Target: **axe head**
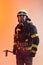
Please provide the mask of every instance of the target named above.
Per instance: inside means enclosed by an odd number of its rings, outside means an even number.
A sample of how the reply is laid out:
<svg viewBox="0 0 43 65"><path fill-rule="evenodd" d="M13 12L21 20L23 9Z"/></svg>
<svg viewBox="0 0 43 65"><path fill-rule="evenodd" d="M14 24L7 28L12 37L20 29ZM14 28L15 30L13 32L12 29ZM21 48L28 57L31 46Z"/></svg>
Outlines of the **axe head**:
<svg viewBox="0 0 43 65"><path fill-rule="evenodd" d="M5 52L5 56L9 55L8 54L8 50L4 50L3 52Z"/></svg>

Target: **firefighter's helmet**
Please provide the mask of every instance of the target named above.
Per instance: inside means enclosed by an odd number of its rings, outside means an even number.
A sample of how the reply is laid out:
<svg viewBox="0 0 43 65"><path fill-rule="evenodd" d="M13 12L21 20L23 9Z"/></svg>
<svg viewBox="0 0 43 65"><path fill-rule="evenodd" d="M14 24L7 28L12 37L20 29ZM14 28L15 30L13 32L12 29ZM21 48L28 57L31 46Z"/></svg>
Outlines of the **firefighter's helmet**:
<svg viewBox="0 0 43 65"><path fill-rule="evenodd" d="M28 16L27 11L23 10L20 10L17 14L17 16Z"/></svg>
<svg viewBox="0 0 43 65"><path fill-rule="evenodd" d="M27 20L32 21L30 20L32 19L28 18L28 14L27 11L23 10L21 10L17 13L17 17L21 16L21 20L17 20L20 22L26 22Z"/></svg>

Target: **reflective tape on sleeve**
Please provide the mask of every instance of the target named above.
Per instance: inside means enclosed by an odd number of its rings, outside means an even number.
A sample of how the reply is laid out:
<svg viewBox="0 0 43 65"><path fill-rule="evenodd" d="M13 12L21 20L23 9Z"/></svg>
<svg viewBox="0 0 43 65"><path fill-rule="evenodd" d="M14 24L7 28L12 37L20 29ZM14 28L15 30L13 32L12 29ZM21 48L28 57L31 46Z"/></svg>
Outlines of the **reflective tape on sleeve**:
<svg viewBox="0 0 43 65"><path fill-rule="evenodd" d="M17 32L22 30L18 28L16 30Z"/></svg>
<svg viewBox="0 0 43 65"><path fill-rule="evenodd" d="M32 43L32 47L37 48L38 46L39 45L33 44Z"/></svg>
<svg viewBox="0 0 43 65"><path fill-rule="evenodd" d="M32 45L31 47L27 47L26 50L31 50L32 49Z"/></svg>
<svg viewBox="0 0 43 65"><path fill-rule="evenodd" d="M31 35L31 38L37 37L38 35L39 34L35 34Z"/></svg>

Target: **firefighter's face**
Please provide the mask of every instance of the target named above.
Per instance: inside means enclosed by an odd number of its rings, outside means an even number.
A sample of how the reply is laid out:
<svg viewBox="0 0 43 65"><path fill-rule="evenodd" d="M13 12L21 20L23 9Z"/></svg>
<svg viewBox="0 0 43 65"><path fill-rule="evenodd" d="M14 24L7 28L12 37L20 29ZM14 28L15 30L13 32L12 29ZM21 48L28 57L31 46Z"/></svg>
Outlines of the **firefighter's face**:
<svg viewBox="0 0 43 65"><path fill-rule="evenodd" d="M27 16L21 15L20 15L16 18L18 18L18 22L21 23L25 23L27 19Z"/></svg>
<svg viewBox="0 0 43 65"><path fill-rule="evenodd" d="M18 17L18 22L21 23L23 19L23 16L18 16L17 19Z"/></svg>

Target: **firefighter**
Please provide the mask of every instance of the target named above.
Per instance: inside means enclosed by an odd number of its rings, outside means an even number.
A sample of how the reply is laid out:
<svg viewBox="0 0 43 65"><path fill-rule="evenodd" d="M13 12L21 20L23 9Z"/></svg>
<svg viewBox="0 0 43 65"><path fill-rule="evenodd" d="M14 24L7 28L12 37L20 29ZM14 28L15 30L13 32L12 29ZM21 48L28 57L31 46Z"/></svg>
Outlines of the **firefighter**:
<svg viewBox="0 0 43 65"><path fill-rule="evenodd" d="M32 22L31 24L31 20L28 16L27 12L23 10L22 10L18 12L17 15L18 23L16 27L15 28L14 41L13 50L13 54L16 55L16 61L17 65L24 65L24 64L28 65L32 65L32 61L33 57L35 57L39 43L39 38L35 24L34 26Z"/></svg>

